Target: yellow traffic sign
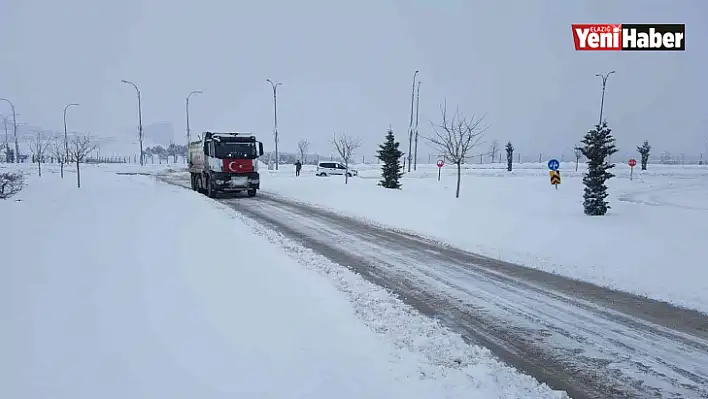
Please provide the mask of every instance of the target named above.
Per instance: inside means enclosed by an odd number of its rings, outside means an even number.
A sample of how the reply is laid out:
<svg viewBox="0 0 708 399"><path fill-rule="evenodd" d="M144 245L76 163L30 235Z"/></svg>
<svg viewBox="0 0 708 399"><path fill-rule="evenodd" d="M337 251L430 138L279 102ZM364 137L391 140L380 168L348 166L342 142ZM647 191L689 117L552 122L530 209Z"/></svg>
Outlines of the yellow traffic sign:
<svg viewBox="0 0 708 399"><path fill-rule="evenodd" d="M557 170L551 170L550 172L549 170L550 180L551 184L553 185L557 188L558 185L561 184L561 179L560 172Z"/></svg>

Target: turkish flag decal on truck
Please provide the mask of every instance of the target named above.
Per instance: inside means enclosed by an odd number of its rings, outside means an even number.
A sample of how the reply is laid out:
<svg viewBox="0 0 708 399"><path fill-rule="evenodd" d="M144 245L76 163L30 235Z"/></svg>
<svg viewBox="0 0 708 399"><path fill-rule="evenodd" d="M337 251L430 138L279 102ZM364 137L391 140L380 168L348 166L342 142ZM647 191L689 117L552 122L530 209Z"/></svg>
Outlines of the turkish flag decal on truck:
<svg viewBox="0 0 708 399"><path fill-rule="evenodd" d="M222 171L228 173L247 173L254 172L254 162L257 160L247 159L223 159L223 164Z"/></svg>

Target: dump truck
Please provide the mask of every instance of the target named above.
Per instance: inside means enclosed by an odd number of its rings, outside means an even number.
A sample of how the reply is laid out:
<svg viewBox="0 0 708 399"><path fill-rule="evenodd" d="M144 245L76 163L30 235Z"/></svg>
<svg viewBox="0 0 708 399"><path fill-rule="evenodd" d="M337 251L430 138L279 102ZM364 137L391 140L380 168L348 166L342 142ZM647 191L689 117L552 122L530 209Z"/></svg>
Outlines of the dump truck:
<svg viewBox="0 0 708 399"><path fill-rule="evenodd" d="M197 140L189 143L188 158L188 167L192 189L213 198L220 192L247 192L249 197L253 197L260 188L259 167L258 158L264 154L262 142L257 141L256 137L248 133L227 133L205 132Z"/></svg>

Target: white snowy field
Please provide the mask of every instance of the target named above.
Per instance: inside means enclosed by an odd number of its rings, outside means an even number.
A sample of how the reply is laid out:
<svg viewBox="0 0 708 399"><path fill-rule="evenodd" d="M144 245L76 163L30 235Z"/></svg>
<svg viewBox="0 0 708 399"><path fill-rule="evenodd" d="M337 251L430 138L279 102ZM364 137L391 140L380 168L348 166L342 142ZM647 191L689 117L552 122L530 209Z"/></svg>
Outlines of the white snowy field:
<svg viewBox="0 0 708 399"><path fill-rule="evenodd" d="M76 188L73 171L60 180L56 165L46 166L42 178L36 177L33 166L21 165L28 176L27 187L15 197L0 202L0 318L0 398L253 398L559 398L564 396L494 360L487 350L464 344L460 337L414 312L380 288L204 196L142 176L116 176L115 171L156 171L167 168L120 165L84 166L81 190ZM1 171L16 166L0 165Z"/></svg>
<svg viewBox="0 0 708 399"><path fill-rule="evenodd" d="M355 165L361 174L345 186L343 177L315 177L312 166L306 166L301 177L295 178L293 165L283 165L278 172L269 170L262 179L262 191L287 197L426 236L491 257L513 262L708 312L708 252L705 247L708 235L708 166L679 166L649 165L648 171L641 172L637 166L630 182L628 165L618 163L613 172L618 176L609 181L609 200L612 208L605 217L590 217L583 214L582 162L579 172L575 172L575 163L562 163L561 168L562 182L557 191L550 184L546 164L518 164L513 172L507 172L505 164L465 165L459 199L454 198L456 176L454 167L445 165L439 182L435 165L418 165L418 169L402 177L403 190L388 190L377 186L381 171L377 165Z"/></svg>

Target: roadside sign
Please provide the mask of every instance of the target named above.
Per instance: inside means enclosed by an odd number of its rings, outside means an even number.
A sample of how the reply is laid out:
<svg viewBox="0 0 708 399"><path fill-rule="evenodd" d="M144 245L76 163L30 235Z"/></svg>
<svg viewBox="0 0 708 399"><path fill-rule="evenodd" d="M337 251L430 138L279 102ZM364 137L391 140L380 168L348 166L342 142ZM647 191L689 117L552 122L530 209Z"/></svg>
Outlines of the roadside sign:
<svg viewBox="0 0 708 399"><path fill-rule="evenodd" d="M630 165L630 180L633 180L633 169L636 165L636 163L637 163L635 159L630 159L628 162L629 167Z"/></svg>
<svg viewBox="0 0 708 399"><path fill-rule="evenodd" d="M440 168L444 166L444 160L441 159L437 161L437 167Z"/></svg>
<svg viewBox="0 0 708 399"><path fill-rule="evenodd" d="M548 166L549 170L553 171L557 171L559 168L560 164L558 160L554 159L550 159L548 162Z"/></svg>
<svg viewBox="0 0 708 399"><path fill-rule="evenodd" d="M556 170L551 170L550 172L549 170L550 180L551 184L557 189L559 187L557 186L561 184L561 179L560 172Z"/></svg>

